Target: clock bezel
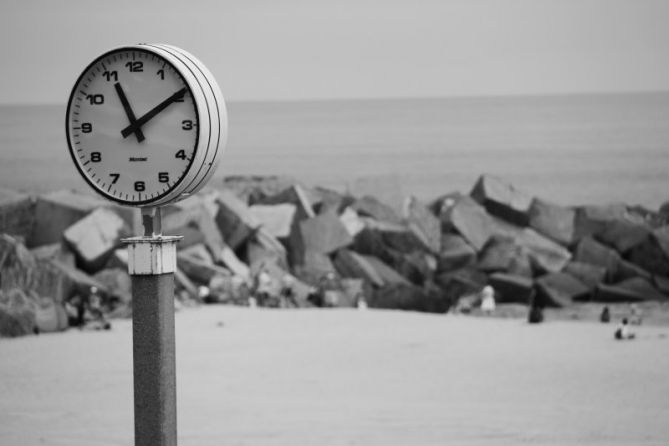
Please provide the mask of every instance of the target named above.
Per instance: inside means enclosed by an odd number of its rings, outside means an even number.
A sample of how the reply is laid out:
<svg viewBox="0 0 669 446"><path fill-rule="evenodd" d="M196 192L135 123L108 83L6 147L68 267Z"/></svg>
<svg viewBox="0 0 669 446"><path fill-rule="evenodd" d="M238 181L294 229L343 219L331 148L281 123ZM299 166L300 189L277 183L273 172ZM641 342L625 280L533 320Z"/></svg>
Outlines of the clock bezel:
<svg viewBox="0 0 669 446"><path fill-rule="evenodd" d="M146 44L124 46L112 49L102 54L89 63L79 76L73 87L68 100L66 115L66 130L68 147L74 163L80 174L93 190L107 199L125 206L138 207L158 206L185 198L182 194L187 193L188 189L195 178L194 172L204 164L209 147L211 117L208 110L209 106L206 96L197 77L187 66L181 58L158 50ZM110 194L97 185L84 169L76 153L70 130L72 125L71 114L77 91L85 77L104 59L124 51L139 51L157 57L171 66L184 82L192 99L197 123L195 127L196 134L193 154L183 175L165 192L155 197L141 200L126 200Z"/></svg>

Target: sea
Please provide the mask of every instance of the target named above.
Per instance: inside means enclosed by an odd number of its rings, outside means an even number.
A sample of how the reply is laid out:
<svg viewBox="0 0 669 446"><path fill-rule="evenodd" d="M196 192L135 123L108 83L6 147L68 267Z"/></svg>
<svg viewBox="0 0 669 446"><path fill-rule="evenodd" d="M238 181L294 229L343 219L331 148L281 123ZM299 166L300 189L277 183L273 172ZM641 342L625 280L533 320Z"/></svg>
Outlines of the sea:
<svg viewBox="0 0 669 446"><path fill-rule="evenodd" d="M497 176L529 194L557 204L574 205L618 202L655 208L669 200L669 92L652 93L600 94L413 99L305 101L293 102L233 102L228 104L229 134L226 150L210 185L219 186L224 176L243 175L288 175L311 186L317 185L345 191L358 181L372 178L401 184L401 193L427 201L454 191L469 192L479 176L485 174ZM65 137L65 103L54 105L0 105L0 187L39 193L65 188L83 190L88 188L72 164Z"/></svg>

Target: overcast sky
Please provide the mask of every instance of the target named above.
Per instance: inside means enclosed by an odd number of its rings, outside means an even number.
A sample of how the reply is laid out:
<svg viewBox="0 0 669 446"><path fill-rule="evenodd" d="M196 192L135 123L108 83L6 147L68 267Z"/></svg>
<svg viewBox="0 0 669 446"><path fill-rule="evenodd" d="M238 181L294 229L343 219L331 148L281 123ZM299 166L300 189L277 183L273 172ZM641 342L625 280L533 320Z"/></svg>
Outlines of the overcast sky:
<svg viewBox="0 0 669 446"><path fill-rule="evenodd" d="M228 100L287 100L335 98L408 97L626 91L669 90L669 0L329 0L152 1L124 0L91 1L3 0L0 4L1 103L64 103L80 71L100 53L118 46L140 42L167 43L182 47L200 58L212 70Z"/></svg>

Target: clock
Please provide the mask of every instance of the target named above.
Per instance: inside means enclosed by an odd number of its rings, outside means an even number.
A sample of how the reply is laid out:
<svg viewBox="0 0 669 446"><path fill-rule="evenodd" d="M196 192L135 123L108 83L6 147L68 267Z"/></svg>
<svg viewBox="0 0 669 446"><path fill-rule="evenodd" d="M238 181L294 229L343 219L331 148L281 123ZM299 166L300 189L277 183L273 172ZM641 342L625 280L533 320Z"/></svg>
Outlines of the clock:
<svg viewBox="0 0 669 446"><path fill-rule="evenodd" d="M67 142L74 164L87 183L100 195L123 205L143 207L159 206L178 201L189 196L202 188L216 169L227 140L227 115L222 94L213 76L199 60L184 50L164 44L140 44L113 49L101 55L88 65L76 81L69 98L66 115Z"/></svg>

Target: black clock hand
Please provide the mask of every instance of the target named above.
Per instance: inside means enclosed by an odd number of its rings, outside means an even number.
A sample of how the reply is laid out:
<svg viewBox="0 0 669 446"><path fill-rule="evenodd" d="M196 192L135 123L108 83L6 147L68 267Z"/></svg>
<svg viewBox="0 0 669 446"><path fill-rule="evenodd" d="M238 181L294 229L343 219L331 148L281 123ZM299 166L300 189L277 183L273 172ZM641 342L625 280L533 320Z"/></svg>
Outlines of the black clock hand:
<svg viewBox="0 0 669 446"><path fill-rule="evenodd" d="M124 138L128 136L132 133L139 129L150 120L174 102L182 98L185 94L187 90L186 88L183 88L178 91L163 101L151 110L125 128L121 132Z"/></svg>
<svg viewBox="0 0 669 446"><path fill-rule="evenodd" d="M118 95L120 99L126 114L131 125L135 123L136 119L134 113L131 108L126 96L120 84L121 83L116 82L114 86ZM145 138L141 129L142 128L137 128L134 132L137 138L138 142L142 142Z"/></svg>

